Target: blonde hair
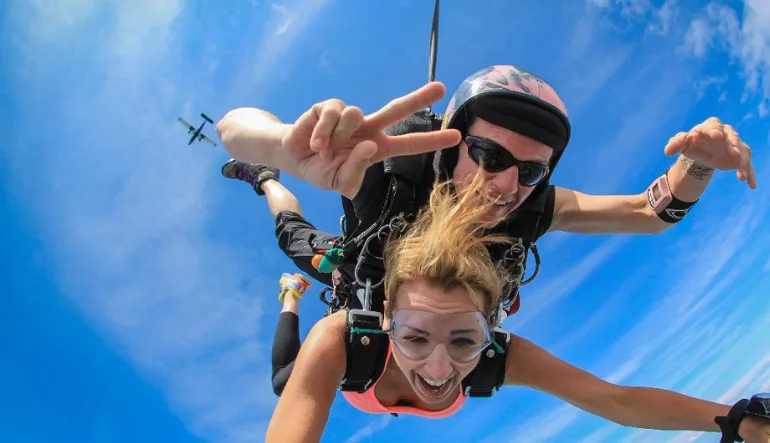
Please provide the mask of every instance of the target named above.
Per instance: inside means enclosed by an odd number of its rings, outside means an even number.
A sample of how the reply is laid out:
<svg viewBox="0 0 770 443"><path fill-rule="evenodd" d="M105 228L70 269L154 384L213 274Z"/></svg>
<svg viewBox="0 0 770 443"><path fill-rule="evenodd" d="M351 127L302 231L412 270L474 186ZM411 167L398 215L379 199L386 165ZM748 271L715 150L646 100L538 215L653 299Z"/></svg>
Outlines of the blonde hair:
<svg viewBox="0 0 770 443"><path fill-rule="evenodd" d="M510 279L505 277L502 269L492 259L486 245L490 243L511 243L511 239L503 234L490 234L485 232L485 216L495 204L480 196L484 179L482 173L477 173L470 185L459 195L454 190L451 181L435 182L427 207L423 208L402 236L389 238L384 251L385 278L384 283L385 296L389 303L390 315L394 307L395 295L402 283L422 279L446 291L461 287L467 290L475 300L479 308L489 319L496 314L501 298L506 292Z"/></svg>

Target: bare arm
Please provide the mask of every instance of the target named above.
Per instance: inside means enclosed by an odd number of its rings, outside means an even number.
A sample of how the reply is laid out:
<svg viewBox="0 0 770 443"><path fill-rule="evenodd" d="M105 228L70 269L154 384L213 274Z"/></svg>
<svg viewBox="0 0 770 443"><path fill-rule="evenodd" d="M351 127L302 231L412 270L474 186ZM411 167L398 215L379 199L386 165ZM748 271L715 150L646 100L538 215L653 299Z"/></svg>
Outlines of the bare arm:
<svg viewBox="0 0 770 443"><path fill-rule="evenodd" d="M508 352L505 384L526 386L548 393L562 399L583 410L622 425L640 428L672 430L687 430L720 432L719 427L713 422L715 416L728 414L730 406L697 399L673 392L654 388L620 386L604 381L585 371L557 358L543 349L527 340L514 336Z"/></svg>
<svg viewBox="0 0 770 443"><path fill-rule="evenodd" d="M270 443L288 443L317 442L321 439L337 389L344 375L346 364L346 353L344 340L345 312L341 311L317 322L303 343L292 373L279 400L268 428L265 442Z"/></svg>
<svg viewBox="0 0 770 443"><path fill-rule="evenodd" d="M556 187L556 191L553 220L549 231L563 231L586 234L654 234L662 232L674 225L662 221L648 204L646 190L640 194L626 195L590 195L567 189ZM692 203L700 198L713 174L713 170L700 166L681 155L668 172L669 183L672 194L680 200Z"/></svg>
<svg viewBox="0 0 770 443"><path fill-rule="evenodd" d="M241 161L266 164L280 169L291 175L298 176L297 166L282 148L282 139L292 125L283 123L276 117L269 112L254 108L237 108L227 113L216 125L216 131L223 144L226 151L234 158Z"/></svg>

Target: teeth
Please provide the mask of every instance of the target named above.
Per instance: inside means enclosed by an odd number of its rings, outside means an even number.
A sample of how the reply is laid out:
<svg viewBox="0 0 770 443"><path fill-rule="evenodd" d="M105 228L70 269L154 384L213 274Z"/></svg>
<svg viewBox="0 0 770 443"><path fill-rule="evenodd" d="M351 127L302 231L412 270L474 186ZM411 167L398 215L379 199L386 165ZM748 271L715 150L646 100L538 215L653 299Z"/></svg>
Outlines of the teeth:
<svg viewBox="0 0 770 443"><path fill-rule="evenodd" d="M507 201L497 198L492 198L492 197L488 195L484 195L485 199L490 202L493 203L498 206L504 206L512 202L511 201Z"/></svg>
<svg viewBox="0 0 770 443"><path fill-rule="evenodd" d="M431 380L423 378L424 381L428 384L435 387L440 387L444 385L449 379L449 378L439 381Z"/></svg>

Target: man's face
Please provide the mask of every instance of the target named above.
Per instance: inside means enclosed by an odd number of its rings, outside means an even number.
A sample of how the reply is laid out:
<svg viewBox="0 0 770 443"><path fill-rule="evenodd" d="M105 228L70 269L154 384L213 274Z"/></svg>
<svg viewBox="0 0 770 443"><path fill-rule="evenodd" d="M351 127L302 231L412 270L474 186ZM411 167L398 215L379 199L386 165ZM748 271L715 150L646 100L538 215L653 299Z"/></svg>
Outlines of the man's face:
<svg viewBox="0 0 770 443"><path fill-rule="evenodd" d="M497 144L519 161L529 161L547 166L554 150L544 144L520 134L492 124L477 117L465 135L475 136ZM495 173L484 171L487 196L498 201L490 214L490 219L502 218L520 206L534 190L536 186L529 186L520 184L520 172L516 165ZM459 147L458 161L451 178L458 190L462 190L470 183L480 167L469 155L468 146L463 139Z"/></svg>

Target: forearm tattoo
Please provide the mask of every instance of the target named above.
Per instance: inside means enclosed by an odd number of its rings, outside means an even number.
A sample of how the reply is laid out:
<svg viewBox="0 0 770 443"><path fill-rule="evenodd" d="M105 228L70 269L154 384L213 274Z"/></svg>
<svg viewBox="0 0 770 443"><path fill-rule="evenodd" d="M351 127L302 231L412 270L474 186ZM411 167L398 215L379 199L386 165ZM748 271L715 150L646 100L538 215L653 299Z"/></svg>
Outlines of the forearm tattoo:
<svg viewBox="0 0 770 443"><path fill-rule="evenodd" d="M681 160L686 170L687 174L701 181L710 176L715 169L704 166L698 164L693 160L684 156L681 156Z"/></svg>

